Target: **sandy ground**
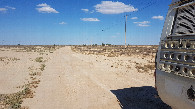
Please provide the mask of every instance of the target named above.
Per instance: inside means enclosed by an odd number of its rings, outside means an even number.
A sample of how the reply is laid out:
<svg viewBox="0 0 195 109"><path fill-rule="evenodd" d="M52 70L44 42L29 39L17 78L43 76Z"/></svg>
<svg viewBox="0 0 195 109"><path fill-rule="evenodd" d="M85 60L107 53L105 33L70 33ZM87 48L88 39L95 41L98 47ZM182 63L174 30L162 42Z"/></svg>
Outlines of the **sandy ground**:
<svg viewBox="0 0 195 109"><path fill-rule="evenodd" d="M48 51L41 55L39 52L17 52L13 50L5 49L1 48L0 52L0 56L2 61L0 61L0 94L7 94L16 93L24 88L23 85L28 84L34 81L40 81L36 86L31 88L33 91L33 97L28 98L24 98L22 104L21 104L23 108L36 109L122 109L161 109L171 108L164 104L157 96L156 98L157 93L154 87L154 78L152 74L153 72L152 70L147 73L139 72L135 67L137 63L148 63L149 58L142 59L142 57L130 56L109 57L98 55L86 55L79 53L73 52L69 46L67 46L58 49L52 53ZM42 57L43 61L38 62L34 60L38 57ZM37 72L40 74L35 76L30 75L33 72ZM44 64L45 66L44 70L40 70L40 66ZM0 106L4 104L0 102ZM3 105L1 108L5 108Z"/></svg>

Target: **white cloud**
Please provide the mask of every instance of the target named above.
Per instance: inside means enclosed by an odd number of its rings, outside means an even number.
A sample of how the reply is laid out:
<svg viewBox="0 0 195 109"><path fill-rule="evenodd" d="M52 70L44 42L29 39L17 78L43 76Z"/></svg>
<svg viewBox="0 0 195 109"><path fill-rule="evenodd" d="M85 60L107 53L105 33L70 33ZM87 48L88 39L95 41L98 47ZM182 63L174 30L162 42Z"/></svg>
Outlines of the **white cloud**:
<svg viewBox="0 0 195 109"><path fill-rule="evenodd" d="M153 16L152 19L155 19L164 20L164 17L159 15L160 16Z"/></svg>
<svg viewBox="0 0 195 109"><path fill-rule="evenodd" d="M147 27L151 25L146 24L138 24L138 26L143 27Z"/></svg>
<svg viewBox="0 0 195 109"><path fill-rule="evenodd" d="M46 3L41 3L43 4L39 4L36 6L41 8L35 8L39 11L37 12L44 13L60 13L53 8L49 6L51 5L47 5Z"/></svg>
<svg viewBox="0 0 195 109"><path fill-rule="evenodd" d="M91 11L88 9L81 9L83 12L88 13L94 13L94 10L91 10Z"/></svg>
<svg viewBox="0 0 195 109"><path fill-rule="evenodd" d="M0 8L0 12L6 12L8 10L5 8Z"/></svg>
<svg viewBox="0 0 195 109"><path fill-rule="evenodd" d="M133 17L130 19L134 19L132 20L137 19L138 19L138 17Z"/></svg>
<svg viewBox="0 0 195 109"><path fill-rule="evenodd" d="M89 12L89 9L80 9L85 12Z"/></svg>
<svg viewBox="0 0 195 109"><path fill-rule="evenodd" d="M63 25L68 24L64 22L61 22L58 24Z"/></svg>
<svg viewBox="0 0 195 109"><path fill-rule="evenodd" d="M81 18L82 21L101 21L97 18Z"/></svg>
<svg viewBox="0 0 195 109"><path fill-rule="evenodd" d="M138 9L133 7L132 5L127 5L121 2L104 1L102 1L101 4L98 4L94 6L97 12L99 12L103 14L118 14L122 13L129 12L137 11Z"/></svg>
<svg viewBox="0 0 195 109"><path fill-rule="evenodd" d="M14 10L17 8L14 7L6 6L6 8Z"/></svg>
<svg viewBox="0 0 195 109"><path fill-rule="evenodd" d="M41 7L51 7L45 3L41 3L43 4L39 4L36 6Z"/></svg>
<svg viewBox="0 0 195 109"><path fill-rule="evenodd" d="M0 8L0 12L6 13L8 10L15 10L16 8L8 6L5 6L5 8Z"/></svg>
<svg viewBox="0 0 195 109"><path fill-rule="evenodd" d="M150 26L149 23L151 22L147 21L142 21L144 22L132 22L138 25L136 26L146 27Z"/></svg>
<svg viewBox="0 0 195 109"><path fill-rule="evenodd" d="M132 23L141 24L147 24L151 22L147 21L144 21L142 22L134 22Z"/></svg>

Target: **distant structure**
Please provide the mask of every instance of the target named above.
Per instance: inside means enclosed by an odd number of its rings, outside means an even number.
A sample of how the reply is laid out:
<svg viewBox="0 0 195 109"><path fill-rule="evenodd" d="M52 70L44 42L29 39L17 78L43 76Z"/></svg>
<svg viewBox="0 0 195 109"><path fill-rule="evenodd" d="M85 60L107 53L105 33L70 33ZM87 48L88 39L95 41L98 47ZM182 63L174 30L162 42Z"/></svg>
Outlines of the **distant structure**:
<svg viewBox="0 0 195 109"><path fill-rule="evenodd" d="M127 47L126 44L126 29L127 17L129 15L125 15L126 18L125 23L125 49Z"/></svg>

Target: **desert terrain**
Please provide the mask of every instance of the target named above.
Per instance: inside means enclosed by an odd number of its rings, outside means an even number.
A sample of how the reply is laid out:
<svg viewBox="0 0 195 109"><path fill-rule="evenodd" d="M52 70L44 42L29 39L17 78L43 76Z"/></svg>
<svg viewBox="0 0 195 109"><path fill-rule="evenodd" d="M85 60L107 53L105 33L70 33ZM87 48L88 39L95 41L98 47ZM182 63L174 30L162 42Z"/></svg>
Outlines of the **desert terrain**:
<svg viewBox="0 0 195 109"><path fill-rule="evenodd" d="M125 49L124 46L49 46L23 46L0 46L0 109L170 109L170 107L161 101L154 86L155 84L155 79L153 75L155 67L155 57L157 46L129 46Z"/></svg>

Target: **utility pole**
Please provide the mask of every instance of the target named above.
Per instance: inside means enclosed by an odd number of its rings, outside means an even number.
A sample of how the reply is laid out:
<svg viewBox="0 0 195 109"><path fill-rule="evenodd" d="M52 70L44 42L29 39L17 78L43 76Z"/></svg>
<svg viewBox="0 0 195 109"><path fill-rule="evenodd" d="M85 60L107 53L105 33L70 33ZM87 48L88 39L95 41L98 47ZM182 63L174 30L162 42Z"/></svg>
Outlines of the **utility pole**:
<svg viewBox="0 0 195 109"><path fill-rule="evenodd" d="M126 29L127 17L129 15L124 16L126 17L125 24L125 49L127 47L126 44Z"/></svg>

